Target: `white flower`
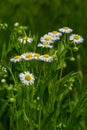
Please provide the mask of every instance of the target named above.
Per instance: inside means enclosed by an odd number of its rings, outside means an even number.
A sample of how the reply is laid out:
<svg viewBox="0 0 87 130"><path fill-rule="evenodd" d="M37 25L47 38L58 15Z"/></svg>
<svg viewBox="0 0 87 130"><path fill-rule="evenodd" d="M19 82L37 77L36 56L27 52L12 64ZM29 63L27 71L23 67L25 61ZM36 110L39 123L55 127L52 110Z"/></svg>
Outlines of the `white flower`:
<svg viewBox="0 0 87 130"><path fill-rule="evenodd" d="M33 59L33 55L35 55L31 52L32 53L25 53L21 55L21 58L25 60L32 60Z"/></svg>
<svg viewBox="0 0 87 130"><path fill-rule="evenodd" d="M49 44L54 42L53 36L46 34L44 36L40 38L40 41L43 43L48 43Z"/></svg>
<svg viewBox="0 0 87 130"><path fill-rule="evenodd" d="M1 79L1 83L5 83L6 81L6 79Z"/></svg>
<svg viewBox="0 0 87 130"><path fill-rule="evenodd" d="M62 36L62 33L61 33L57 31L53 31L48 33L49 35L58 37Z"/></svg>
<svg viewBox="0 0 87 130"><path fill-rule="evenodd" d="M17 23L16 21L14 24L15 27L18 27L19 25L18 21Z"/></svg>
<svg viewBox="0 0 87 130"><path fill-rule="evenodd" d="M60 28L59 31L65 33L71 33L73 30L71 28L67 27L62 27L64 28Z"/></svg>
<svg viewBox="0 0 87 130"><path fill-rule="evenodd" d="M52 62L53 61L53 57L48 54L45 54L40 56L40 60L47 62Z"/></svg>
<svg viewBox="0 0 87 130"><path fill-rule="evenodd" d="M33 41L33 39L29 37L26 36L22 38L19 38L20 43L26 44L27 43L32 43Z"/></svg>
<svg viewBox="0 0 87 130"><path fill-rule="evenodd" d="M83 42L84 38L83 40L83 37L77 34L73 34L68 38L75 43L79 43Z"/></svg>
<svg viewBox="0 0 87 130"><path fill-rule="evenodd" d="M36 46L40 47L47 48L52 48L53 46L47 43L40 43Z"/></svg>
<svg viewBox="0 0 87 130"><path fill-rule="evenodd" d="M54 42L60 39L60 37L58 36L53 35L53 38Z"/></svg>
<svg viewBox="0 0 87 130"><path fill-rule="evenodd" d="M39 60L40 56L40 54L38 53L34 53L33 58L37 60Z"/></svg>
<svg viewBox="0 0 87 130"><path fill-rule="evenodd" d="M34 74L29 73L31 72L25 71L24 73L20 73L19 76L20 79L23 84L28 85L32 85L34 83L35 79L33 75Z"/></svg>
<svg viewBox="0 0 87 130"><path fill-rule="evenodd" d="M21 56L19 55L18 55L14 56L14 57L10 59L10 61L15 63L20 61L21 60Z"/></svg>
<svg viewBox="0 0 87 130"><path fill-rule="evenodd" d="M6 74L7 72L7 67L6 69L3 65L2 69Z"/></svg>
<svg viewBox="0 0 87 130"><path fill-rule="evenodd" d="M37 100L40 100L40 97L38 95Z"/></svg>

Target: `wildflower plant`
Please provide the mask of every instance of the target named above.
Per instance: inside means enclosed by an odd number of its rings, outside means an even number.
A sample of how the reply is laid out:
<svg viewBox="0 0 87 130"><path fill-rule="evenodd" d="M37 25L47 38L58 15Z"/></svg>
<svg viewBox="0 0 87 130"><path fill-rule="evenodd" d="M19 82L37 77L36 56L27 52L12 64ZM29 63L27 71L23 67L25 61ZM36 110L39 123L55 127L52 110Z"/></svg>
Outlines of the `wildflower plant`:
<svg viewBox="0 0 87 130"><path fill-rule="evenodd" d="M82 86L82 78L77 67L77 70L72 67L77 62L76 58L78 54L78 50L80 45L79 43L83 42L82 36L75 34L71 34L73 29L66 27L61 28L56 31L49 32L37 40L37 37L31 35L31 33L27 34L28 28L24 26L20 26L19 23L15 23L14 28L11 33L10 39L8 45L7 52L5 44L3 47L3 52L1 56L0 77L1 82L0 91L1 98L0 99L0 118L2 119L0 122L0 128L4 130L8 129L11 130L50 130L75 130L77 129L82 130L82 129L86 130L85 127L87 126L83 117L84 112L87 107L84 102L87 100L85 91L81 94L82 89L81 84ZM3 65L5 69L3 71ZM72 64L72 66L69 65Z"/></svg>

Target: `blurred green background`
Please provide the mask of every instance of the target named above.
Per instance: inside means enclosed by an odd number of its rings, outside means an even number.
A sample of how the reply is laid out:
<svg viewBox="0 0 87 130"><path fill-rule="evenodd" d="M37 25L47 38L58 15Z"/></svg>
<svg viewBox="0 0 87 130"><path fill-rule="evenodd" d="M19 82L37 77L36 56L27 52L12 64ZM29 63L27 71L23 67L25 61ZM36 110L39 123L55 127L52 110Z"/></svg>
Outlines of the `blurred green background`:
<svg viewBox="0 0 87 130"><path fill-rule="evenodd" d="M0 23L4 23L5 22L9 25L9 29L6 31L1 31L0 34L0 46L5 42L7 42L9 38L10 32L9 30L14 26L12 25L16 22L18 22L22 25L30 26L29 27L29 28L33 34L37 34L40 36L50 31L56 30L64 26L68 26L74 30L73 34L74 33L77 33L83 36L85 40L84 41L82 44L79 52L81 56L81 68L83 72L84 76L84 82L86 82L87 76L87 57L86 59L87 53L87 38L86 40L87 34L86 36L87 30L87 0L4 0L0 1Z"/></svg>

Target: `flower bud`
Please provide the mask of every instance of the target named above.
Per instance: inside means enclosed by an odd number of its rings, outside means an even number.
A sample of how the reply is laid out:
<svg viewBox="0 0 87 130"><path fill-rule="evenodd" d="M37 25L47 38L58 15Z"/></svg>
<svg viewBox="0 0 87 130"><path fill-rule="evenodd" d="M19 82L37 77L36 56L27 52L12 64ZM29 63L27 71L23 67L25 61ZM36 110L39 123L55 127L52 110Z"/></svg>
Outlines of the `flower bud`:
<svg viewBox="0 0 87 130"><path fill-rule="evenodd" d="M11 98L10 97L9 102L13 103L17 101L16 100L15 98Z"/></svg>
<svg viewBox="0 0 87 130"><path fill-rule="evenodd" d="M70 57L69 61L70 60L71 61L75 61L75 58L74 57Z"/></svg>
<svg viewBox="0 0 87 130"><path fill-rule="evenodd" d="M78 51L78 47L74 46L76 47L73 47L73 49L75 52Z"/></svg>
<svg viewBox="0 0 87 130"><path fill-rule="evenodd" d="M73 83L75 80L73 78L69 78L69 82Z"/></svg>

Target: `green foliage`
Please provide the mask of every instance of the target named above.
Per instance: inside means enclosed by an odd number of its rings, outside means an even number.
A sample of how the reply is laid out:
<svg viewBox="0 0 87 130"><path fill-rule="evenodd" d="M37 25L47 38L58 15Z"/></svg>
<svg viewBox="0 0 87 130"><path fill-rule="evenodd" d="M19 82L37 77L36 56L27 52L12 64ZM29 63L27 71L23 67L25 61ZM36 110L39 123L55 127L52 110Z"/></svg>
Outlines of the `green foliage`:
<svg viewBox="0 0 87 130"><path fill-rule="evenodd" d="M0 41L0 45L1 47L5 40L8 41L9 34L10 30L15 22L19 22L21 25L25 25L29 26L29 30L31 30L32 34L37 34L40 36L44 34L45 32L54 30L57 28L61 27L61 25L64 26L71 26L73 29L74 27L75 32L84 36L85 40L83 45L80 50L81 58L83 61L81 64L82 70L84 74L84 82L86 82L87 76L86 71L85 71L87 67L87 59L85 55L87 55L86 50L87 50L86 41L86 34L87 22L86 24L87 18L87 7L86 9L87 1L85 0L72 0L74 1L66 0L38 0L38 2L35 0L13 0L3 0L5 1L1 1L0 6L1 11L0 12L0 21L1 23L5 22L9 24L9 31L5 32L2 32L0 35L1 40ZM3 37L3 33L5 33L5 38ZM0 50L1 52L1 48Z"/></svg>
<svg viewBox="0 0 87 130"><path fill-rule="evenodd" d="M34 130L49 130L47 129L54 130L86 130L87 126L86 122L87 118L87 112L86 114L87 104L87 97L86 86L83 86L82 72L80 68L80 56L79 54L77 61L76 58L78 54L78 50L80 45L74 42L69 40L70 34L63 33L59 40L54 40L54 43L50 43L53 45L53 48L42 48L38 47L39 40L38 36L32 34L27 26L20 26L20 24L16 23L17 26L14 26L11 30L10 34L10 38L7 45L4 43L1 55L0 68L0 96L1 94L0 103L0 129L5 130L9 129L10 130L27 130L25 129ZM31 79L27 73L23 81L23 72L29 71L34 75L35 79L34 84L32 80L31 84L26 84L25 80L30 82ZM23 59L23 54L26 54L27 51L29 60ZM72 69L72 65L76 63L78 68L76 70ZM28 43L28 37L33 39L32 43ZM22 78L18 77L20 73L22 73ZM31 55L32 51L33 57L30 61ZM44 56L45 60L41 59L41 56ZM34 60L34 55L38 57ZM53 59L49 59L50 55ZM45 43L45 47L48 45ZM76 60L70 60L74 58ZM22 41L19 39L22 38ZM21 60L18 59L21 57ZM50 37L53 38L55 37Z"/></svg>
<svg viewBox="0 0 87 130"><path fill-rule="evenodd" d="M87 128L87 84L86 86L87 76L86 72L87 64L87 60L86 56L87 50L86 42L87 14L87 7L86 9L87 2L86 0L80 1L82 0L72 0L74 1L66 0L37 0L39 1L33 0L5 0L0 2L0 97L1 95L0 102L0 130L24 130L26 129L33 130L86 130ZM59 30L57 29L62 26L70 26L74 29L74 33L80 34L84 36L84 44L80 45L76 45L66 42L67 37L63 35L60 40L55 42L52 48L38 48L37 45L39 42L40 38L44 33L49 32L53 30ZM41 55L46 54L53 56L54 61L50 63L51 62L36 61L38 60L27 61L21 60L20 62L12 63L10 60L12 57L21 55L27 52L34 52L41 54ZM22 84L19 77L19 74L25 71L30 71L35 77L35 81L33 85L27 86ZM19 42L18 38L28 36L33 38L33 43L24 45ZM14 22L18 22L18 24Z"/></svg>

